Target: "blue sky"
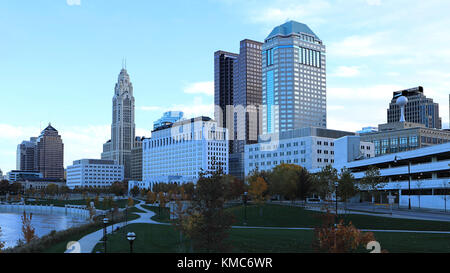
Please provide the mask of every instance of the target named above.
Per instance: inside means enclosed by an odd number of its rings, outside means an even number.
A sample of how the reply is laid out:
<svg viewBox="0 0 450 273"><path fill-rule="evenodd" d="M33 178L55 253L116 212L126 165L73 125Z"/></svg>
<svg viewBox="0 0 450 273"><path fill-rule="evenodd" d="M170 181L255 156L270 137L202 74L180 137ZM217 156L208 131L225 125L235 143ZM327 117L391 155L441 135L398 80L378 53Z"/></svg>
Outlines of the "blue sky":
<svg viewBox="0 0 450 273"><path fill-rule="evenodd" d="M327 48L327 82L328 128L358 131L363 126L375 126L386 121L386 109L394 91L421 85L425 87L425 94L440 103L440 114L446 129L449 122L450 64L450 34L449 1L357 0L316 0L312 1L292 0L253 1L217 0L166 1L126 0L5 0L0 2L0 92L1 96L0 117L0 168L5 172L15 168L16 145L31 136L35 136L50 122L61 133L65 146L65 166L79 158L99 158L102 148L102 143L109 139L113 90L124 57L134 87L137 135L149 136L152 123L166 110L184 110L188 117L199 115L213 115L213 52L220 49L238 53L239 41L246 38L263 41L272 28L290 19L305 23L322 39Z"/></svg>

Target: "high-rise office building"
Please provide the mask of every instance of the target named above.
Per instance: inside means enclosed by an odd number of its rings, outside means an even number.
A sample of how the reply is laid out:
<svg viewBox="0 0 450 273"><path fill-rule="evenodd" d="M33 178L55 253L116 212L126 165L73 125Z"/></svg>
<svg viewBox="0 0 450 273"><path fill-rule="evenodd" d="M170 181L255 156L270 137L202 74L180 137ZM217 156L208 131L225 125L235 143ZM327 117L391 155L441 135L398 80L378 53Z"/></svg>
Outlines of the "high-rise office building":
<svg viewBox="0 0 450 273"><path fill-rule="evenodd" d="M199 173L203 171L212 171L220 167L225 174L228 174L228 139L227 129L219 127L215 121L208 117L201 116L194 118L181 120L174 123L164 125L153 130L151 137L143 140L143 182L150 186L152 183L161 182L172 182L181 183L192 182L196 183L199 177Z"/></svg>
<svg viewBox="0 0 450 273"><path fill-rule="evenodd" d="M246 113L242 113L238 110L235 110L235 135L237 135L234 147L232 153L243 152L245 144L256 143L262 131L262 124L260 108L262 104L262 43L253 40L245 39L240 42L240 50L238 58L235 63L234 74L234 103L235 109L242 106Z"/></svg>
<svg viewBox="0 0 450 273"><path fill-rule="evenodd" d="M227 128L230 132L234 130L234 116L232 111L228 111L234 104L234 79L233 81L234 73L234 62L238 59L238 54L222 51L216 51L214 54L214 104L215 102L214 118L220 127ZM233 139L230 135L230 140Z"/></svg>
<svg viewBox="0 0 450 273"><path fill-rule="evenodd" d="M23 141L20 145L19 143L17 147L16 162L16 169L22 171L37 171L36 152L36 144L37 138L35 137L31 137L29 141Z"/></svg>
<svg viewBox="0 0 450 273"><path fill-rule="evenodd" d="M135 142L135 144L131 151L131 179L137 181L142 181L142 152L142 143L145 138L143 137L136 137Z"/></svg>
<svg viewBox="0 0 450 273"><path fill-rule="evenodd" d="M396 104L397 100L400 96L405 96L408 102L405 107L405 121L407 122L424 124L426 128L442 129L442 121L439 115L439 104L433 102L433 99L427 98L424 94L424 90L422 86L419 86L414 88L393 92L393 97L389 105L389 109L387 111L387 117L388 123L395 123L399 121L400 117L400 106Z"/></svg>
<svg viewBox="0 0 450 273"><path fill-rule="evenodd" d="M326 64L325 47L319 37L306 25L292 20L274 28L267 37L262 47L262 74L263 126L263 133L273 133L291 130L304 127L317 127L326 128Z"/></svg>
<svg viewBox="0 0 450 273"><path fill-rule="evenodd" d="M49 124L41 133L41 135L37 138L36 143L36 162L38 170L42 175L44 179L45 178L64 179L64 146L61 137L56 129Z"/></svg>
<svg viewBox="0 0 450 273"><path fill-rule="evenodd" d="M112 102L113 106L112 111L111 139L106 142L103 146L103 152L101 156L102 159L111 160L115 160L120 165L124 165L124 175L125 179L131 179L131 151L135 144L135 100L133 94L133 87L126 69L122 68L115 86L115 90Z"/></svg>
<svg viewBox="0 0 450 273"><path fill-rule="evenodd" d="M231 143L230 144L229 170L232 175L240 179L244 179L244 160L243 156L244 150L244 145L257 142L258 136L262 131L261 107L262 103L262 43L254 40L245 39L240 42L240 49L238 57L234 60L233 73L233 108L227 109L227 115L233 117L233 126L228 125Z"/></svg>

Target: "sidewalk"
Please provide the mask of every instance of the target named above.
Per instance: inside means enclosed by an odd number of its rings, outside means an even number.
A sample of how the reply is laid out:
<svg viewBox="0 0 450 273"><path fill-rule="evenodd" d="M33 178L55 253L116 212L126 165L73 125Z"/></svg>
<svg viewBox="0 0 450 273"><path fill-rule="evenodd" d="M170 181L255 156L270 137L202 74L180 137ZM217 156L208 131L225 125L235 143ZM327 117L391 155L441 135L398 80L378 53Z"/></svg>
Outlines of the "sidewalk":
<svg viewBox="0 0 450 273"><path fill-rule="evenodd" d="M146 203L144 201L140 201L140 203L135 206L146 213L134 213L139 215L139 218L131 221L118 223L108 227L107 230L107 234L112 234L112 228L116 229L117 227L122 228L127 225L132 224L139 223L156 224L169 225L169 224L157 222L151 219L155 214L155 213L144 208L141 206ZM95 246L99 243L102 238L104 233L104 229L103 228L81 238L78 242L80 245L80 253L92 253ZM65 253L73 253L69 251L71 250L66 250Z"/></svg>

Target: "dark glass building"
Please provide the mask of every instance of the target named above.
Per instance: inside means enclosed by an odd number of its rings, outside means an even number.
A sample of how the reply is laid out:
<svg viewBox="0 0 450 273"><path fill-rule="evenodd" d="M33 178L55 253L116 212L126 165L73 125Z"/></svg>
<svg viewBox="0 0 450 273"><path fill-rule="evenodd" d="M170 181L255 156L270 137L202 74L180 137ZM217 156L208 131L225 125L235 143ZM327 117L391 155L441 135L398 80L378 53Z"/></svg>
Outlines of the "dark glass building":
<svg viewBox="0 0 450 273"><path fill-rule="evenodd" d="M37 171L36 156L36 142L37 138L36 137L32 137L29 141L24 141L20 144L17 146L17 150L16 169L22 171Z"/></svg>
<svg viewBox="0 0 450 273"><path fill-rule="evenodd" d="M405 107L405 122L419 123L425 125L426 128L442 129L442 121L439 115L439 104L433 102L433 99L427 98L424 94L424 90L422 86L413 88L394 92L393 93L393 97L389 105L389 109L387 111L387 119L388 123L392 123L400 121L400 107L396 104L397 98L401 96L405 96L408 100L408 102Z"/></svg>
<svg viewBox="0 0 450 273"><path fill-rule="evenodd" d="M234 75L233 71L234 69L234 61L238 59L238 54L222 51L216 51L214 54L214 102L215 104L214 117L219 127L227 128L231 134L234 128L232 113L227 112L227 108L234 105L234 83L233 79Z"/></svg>
<svg viewBox="0 0 450 273"><path fill-rule="evenodd" d="M37 140L36 158L36 162L38 170L43 176L45 178L64 179L64 167L63 163L64 159L64 146L61 137L56 129L49 124L48 127L43 130Z"/></svg>

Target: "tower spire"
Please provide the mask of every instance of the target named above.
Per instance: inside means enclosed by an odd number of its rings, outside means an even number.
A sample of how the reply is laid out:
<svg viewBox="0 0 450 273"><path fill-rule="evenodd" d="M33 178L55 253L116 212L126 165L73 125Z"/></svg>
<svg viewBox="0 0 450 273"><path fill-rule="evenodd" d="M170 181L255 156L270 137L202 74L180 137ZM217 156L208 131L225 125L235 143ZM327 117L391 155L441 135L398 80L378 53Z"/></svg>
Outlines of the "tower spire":
<svg viewBox="0 0 450 273"><path fill-rule="evenodd" d="M122 69L126 69L126 59L125 56L122 60Z"/></svg>

